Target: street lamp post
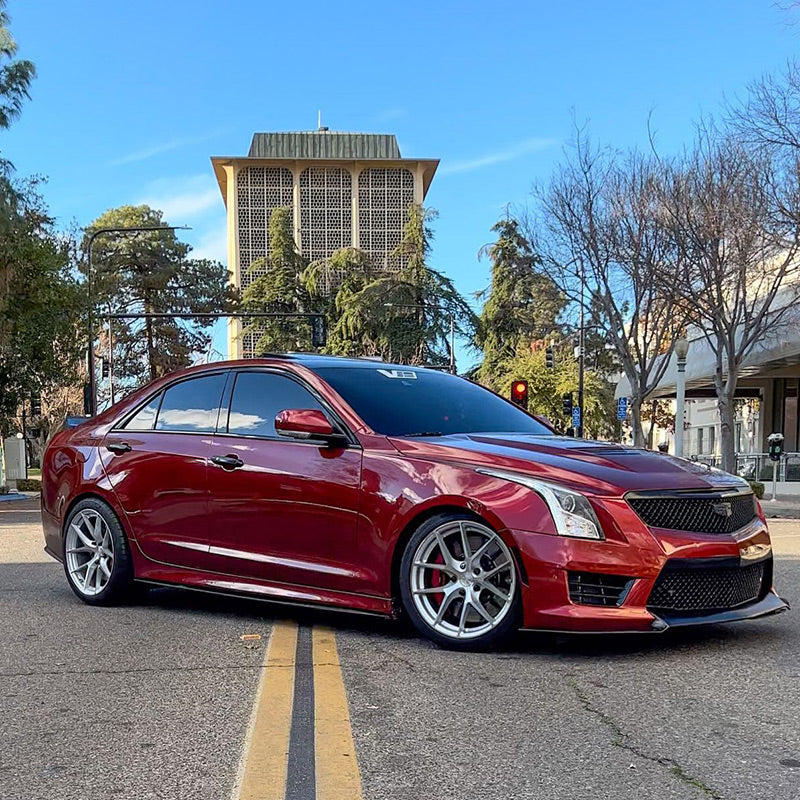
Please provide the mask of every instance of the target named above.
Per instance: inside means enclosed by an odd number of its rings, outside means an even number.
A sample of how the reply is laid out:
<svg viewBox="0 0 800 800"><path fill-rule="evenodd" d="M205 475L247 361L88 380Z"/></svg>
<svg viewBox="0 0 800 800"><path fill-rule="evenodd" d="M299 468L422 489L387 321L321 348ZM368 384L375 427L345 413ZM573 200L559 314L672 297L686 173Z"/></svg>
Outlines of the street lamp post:
<svg viewBox="0 0 800 800"><path fill-rule="evenodd" d="M683 457L684 420L685 408L685 370L689 347L689 341L681 336L675 343L675 350L677 361L676 404L676 410L674 426L675 430L675 456Z"/></svg>
<svg viewBox="0 0 800 800"><path fill-rule="evenodd" d="M101 228L93 232L89 237L87 245L87 263L86 270L89 301L88 322L88 361L89 383L89 406L88 411L90 416L95 416L97 408L94 342L93 287L92 281L93 277L92 268L92 248L95 240L98 236L111 233L118 234L170 230L189 230L188 226L136 226L132 227L113 227Z"/></svg>

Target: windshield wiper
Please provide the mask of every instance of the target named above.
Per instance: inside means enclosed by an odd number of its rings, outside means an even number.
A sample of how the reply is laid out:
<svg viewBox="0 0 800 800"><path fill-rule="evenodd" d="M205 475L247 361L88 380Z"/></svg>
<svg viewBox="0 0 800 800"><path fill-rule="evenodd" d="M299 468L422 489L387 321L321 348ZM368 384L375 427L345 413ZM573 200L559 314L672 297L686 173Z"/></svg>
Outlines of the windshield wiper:
<svg viewBox="0 0 800 800"><path fill-rule="evenodd" d="M436 437L445 435L439 431L432 431L430 432L418 432L402 434L400 436L407 438L416 437Z"/></svg>

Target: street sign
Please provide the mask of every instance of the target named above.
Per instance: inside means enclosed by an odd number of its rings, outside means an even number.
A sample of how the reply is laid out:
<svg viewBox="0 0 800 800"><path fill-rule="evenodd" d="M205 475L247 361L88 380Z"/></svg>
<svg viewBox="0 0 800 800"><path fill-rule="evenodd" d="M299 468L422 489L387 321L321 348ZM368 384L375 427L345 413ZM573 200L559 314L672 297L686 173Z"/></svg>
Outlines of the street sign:
<svg viewBox="0 0 800 800"><path fill-rule="evenodd" d="M623 421L627 418L628 397L620 397L618 400L617 412L617 416L618 420Z"/></svg>
<svg viewBox="0 0 800 800"><path fill-rule="evenodd" d="M572 427L576 429L580 427L581 423L581 415L579 406L574 406L572 410Z"/></svg>

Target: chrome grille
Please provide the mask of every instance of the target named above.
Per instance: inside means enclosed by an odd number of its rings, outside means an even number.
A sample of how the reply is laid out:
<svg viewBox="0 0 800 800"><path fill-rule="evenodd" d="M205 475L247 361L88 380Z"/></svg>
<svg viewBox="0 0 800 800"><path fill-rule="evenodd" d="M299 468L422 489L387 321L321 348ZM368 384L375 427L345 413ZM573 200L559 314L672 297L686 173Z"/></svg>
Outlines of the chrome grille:
<svg viewBox="0 0 800 800"><path fill-rule="evenodd" d="M757 512L754 494L749 492L734 494L722 492L712 493L660 494L646 495L638 494L626 497L627 502L647 526L682 531L718 534L731 533L738 530L756 518Z"/></svg>

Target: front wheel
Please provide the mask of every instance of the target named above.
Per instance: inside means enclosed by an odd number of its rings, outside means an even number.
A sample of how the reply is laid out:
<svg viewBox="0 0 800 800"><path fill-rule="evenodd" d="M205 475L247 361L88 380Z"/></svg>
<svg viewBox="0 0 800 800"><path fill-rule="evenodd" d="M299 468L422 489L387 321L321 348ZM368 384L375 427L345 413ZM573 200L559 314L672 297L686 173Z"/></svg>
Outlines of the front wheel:
<svg viewBox="0 0 800 800"><path fill-rule="evenodd" d="M404 551L400 569L400 588L404 608L417 629L438 644L452 649L481 649L497 644L509 636L518 626L520 602L517 570L511 551L501 537L487 525L465 514L443 513L426 520L413 534Z"/></svg>
<svg viewBox="0 0 800 800"><path fill-rule="evenodd" d="M71 588L80 599L91 605L112 605L130 599L133 583L133 571L129 545L119 521L111 508L104 502L96 498L88 498L79 502L71 512L65 525L64 546L64 564L66 576Z"/></svg>

